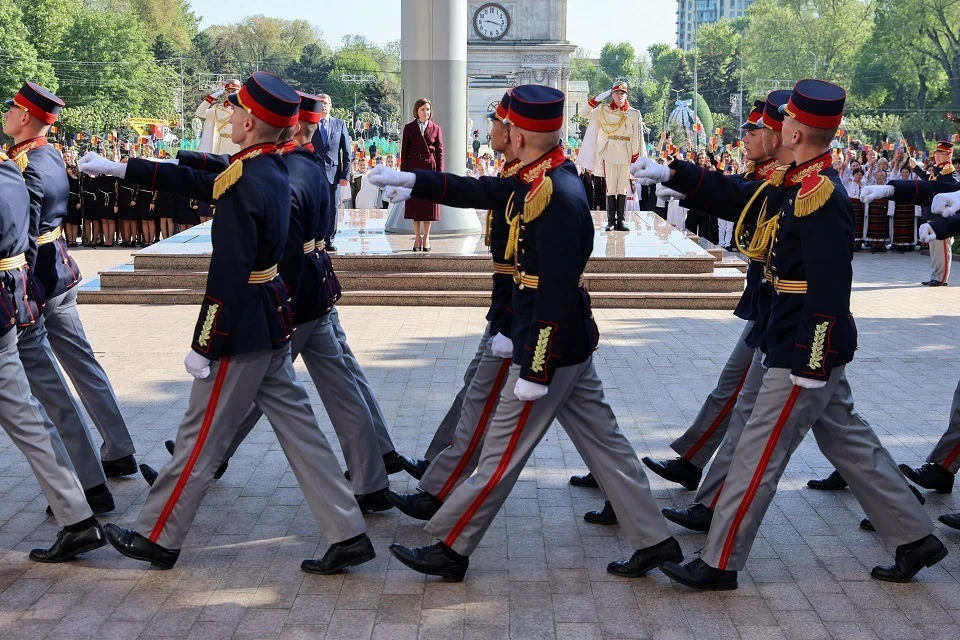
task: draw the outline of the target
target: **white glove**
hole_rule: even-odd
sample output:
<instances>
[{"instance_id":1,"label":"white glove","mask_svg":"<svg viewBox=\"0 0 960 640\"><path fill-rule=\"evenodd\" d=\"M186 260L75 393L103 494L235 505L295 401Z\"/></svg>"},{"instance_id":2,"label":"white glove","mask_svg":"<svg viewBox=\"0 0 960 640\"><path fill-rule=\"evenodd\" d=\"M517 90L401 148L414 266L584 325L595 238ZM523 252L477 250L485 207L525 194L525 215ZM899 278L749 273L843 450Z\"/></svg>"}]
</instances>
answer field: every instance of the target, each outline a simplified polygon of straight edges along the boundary
<instances>
[{"instance_id":1,"label":"white glove","mask_svg":"<svg viewBox=\"0 0 960 640\"><path fill-rule=\"evenodd\" d=\"M94 152L88 152L82 157L78 163L78 169L83 172L91 176L101 175L101 174L124 179L127 168L126 164L110 161Z\"/></svg>"},{"instance_id":2,"label":"white glove","mask_svg":"<svg viewBox=\"0 0 960 640\"><path fill-rule=\"evenodd\" d=\"M801 377L791 374L790 377L792 383L796 386L806 389L819 389L825 387L827 381L819 380L815 380L808 378Z\"/></svg>"},{"instance_id":3,"label":"white glove","mask_svg":"<svg viewBox=\"0 0 960 640\"><path fill-rule=\"evenodd\" d=\"M514 393L518 399L525 402L534 401L546 395L548 391L548 386L530 382L521 378L517 382L515 386Z\"/></svg>"},{"instance_id":4,"label":"white glove","mask_svg":"<svg viewBox=\"0 0 960 640\"><path fill-rule=\"evenodd\" d=\"M402 187L412 189L415 185L416 175L411 172L404 172L389 168L384 165L377 165L367 174L369 183L379 188L383 188L391 186Z\"/></svg>"},{"instance_id":5,"label":"white glove","mask_svg":"<svg viewBox=\"0 0 960 640\"><path fill-rule=\"evenodd\" d=\"M656 188L656 197L661 200L665 201L672 200L681 200L685 198L685 195L672 189L666 187L659 183Z\"/></svg>"},{"instance_id":6,"label":"white glove","mask_svg":"<svg viewBox=\"0 0 960 640\"><path fill-rule=\"evenodd\" d=\"M603 102L612 95L612 90L606 90L596 96L595 101L599 103Z\"/></svg>"},{"instance_id":7,"label":"white glove","mask_svg":"<svg viewBox=\"0 0 960 640\"><path fill-rule=\"evenodd\" d=\"M222 88L215 91L211 94L210 93L210 97L214 99L214 101L225 93L225 90L226 89Z\"/></svg>"},{"instance_id":8,"label":"white glove","mask_svg":"<svg viewBox=\"0 0 960 640\"><path fill-rule=\"evenodd\" d=\"M960 209L960 192L954 192L950 193L944 193L935 195L932 202L931 209L931 213L938 213L945 217L949 217L956 214Z\"/></svg>"},{"instance_id":9,"label":"white glove","mask_svg":"<svg viewBox=\"0 0 960 640\"><path fill-rule=\"evenodd\" d=\"M889 185L864 186L861 191L860 199L865 205L877 199L888 198L894 194L894 187Z\"/></svg>"},{"instance_id":10,"label":"white glove","mask_svg":"<svg viewBox=\"0 0 960 640\"><path fill-rule=\"evenodd\" d=\"M491 350L494 356L501 358L512 358L513 354L513 344L511 339L504 336L500 333L497 333L491 340Z\"/></svg>"},{"instance_id":11,"label":"white glove","mask_svg":"<svg viewBox=\"0 0 960 640\"><path fill-rule=\"evenodd\" d=\"M631 166L630 173L641 185L648 186L655 184L664 182L670 179L671 173L670 168L665 165L658 164L654 159L646 157L639 157Z\"/></svg>"},{"instance_id":12,"label":"white glove","mask_svg":"<svg viewBox=\"0 0 960 640\"><path fill-rule=\"evenodd\" d=\"M208 377L210 373L210 360L191 350L187 355L184 361L184 365L188 373L197 379L204 379Z\"/></svg>"},{"instance_id":13,"label":"white glove","mask_svg":"<svg viewBox=\"0 0 960 640\"><path fill-rule=\"evenodd\" d=\"M919 241L924 243L928 243L937 239L937 237L930 224L928 223L924 223L919 227L918 232L918 237Z\"/></svg>"},{"instance_id":14,"label":"white glove","mask_svg":"<svg viewBox=\"0 0 960 640\"><path fill-rule=\"evenodd\" d=\"M412 190L408 188L402 187L389 186L382 191L382 199L392 203L402 202L411 198Z\"/></svg>"}]
</instances>

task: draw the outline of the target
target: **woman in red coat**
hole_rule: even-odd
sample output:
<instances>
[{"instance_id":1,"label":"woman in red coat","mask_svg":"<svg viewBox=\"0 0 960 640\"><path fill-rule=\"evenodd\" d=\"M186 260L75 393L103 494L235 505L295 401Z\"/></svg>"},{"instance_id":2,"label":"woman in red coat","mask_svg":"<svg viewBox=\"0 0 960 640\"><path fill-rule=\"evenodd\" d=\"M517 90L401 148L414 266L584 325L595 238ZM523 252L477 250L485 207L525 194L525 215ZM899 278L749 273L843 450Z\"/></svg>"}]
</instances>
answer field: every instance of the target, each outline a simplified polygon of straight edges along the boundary
<instances>
[{"instance_id":1,"label":"woman in red coat","mask_svg":"<svg viewBox=\"0 0 960 640\"><path fill-rule=\"evenodd\" d=\"M411 171L419 169L443 171L443 147L441 127L431 120L432 114L432 104L428 98L420 98L415 102L413 110L416 119L404 127L401 145L400 171ZM430 251L429 237L431 222L439 220L439 206L433 203L417 199L410 199L405 202L405 219L412 219L415 236L413 251Z\"/></svg>"}]
</instances>

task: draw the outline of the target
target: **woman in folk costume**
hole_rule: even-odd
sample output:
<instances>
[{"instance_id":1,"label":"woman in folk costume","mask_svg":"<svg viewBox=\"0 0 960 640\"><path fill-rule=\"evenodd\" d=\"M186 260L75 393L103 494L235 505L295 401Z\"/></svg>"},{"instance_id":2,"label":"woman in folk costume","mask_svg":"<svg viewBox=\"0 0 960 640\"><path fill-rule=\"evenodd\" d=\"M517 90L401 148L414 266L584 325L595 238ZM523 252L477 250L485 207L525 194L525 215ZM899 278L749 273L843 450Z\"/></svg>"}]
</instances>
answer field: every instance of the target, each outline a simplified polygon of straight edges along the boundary
<instances>
[{"instance_id":1,"label":"woman in folk costume","mask_svg":"<svg viewBox=\"0 0 960 640\"><path fill-rule=\"evenodd\" d=\"M413 112L415 119L404 127L402 135L400 165L400 171L413 171L419 169L444 171L442 134L440 126L432 121L432 102L426 98L419 98L414 105ZM429 235L432 222L440 220L439 205L422 200L410 199L405 202L404 217L412 221L415 237L413 251L430 251Z\"/></svg>"},{"instance_id":2,"label":"woman in folk costume","mask_svg":"<svg viewBox=\"0 0 960 640\"><path fill-rule=\"evenodd\" d=\"M862 248L864 237L865 206L860 198L861 192L864 186L863 181L864 171L858 166L852 170L851 179L845 186L851 202L854 217L855 229L854 237L855 239L854 251L858 251Z\"/></svg>"}]
</instances>

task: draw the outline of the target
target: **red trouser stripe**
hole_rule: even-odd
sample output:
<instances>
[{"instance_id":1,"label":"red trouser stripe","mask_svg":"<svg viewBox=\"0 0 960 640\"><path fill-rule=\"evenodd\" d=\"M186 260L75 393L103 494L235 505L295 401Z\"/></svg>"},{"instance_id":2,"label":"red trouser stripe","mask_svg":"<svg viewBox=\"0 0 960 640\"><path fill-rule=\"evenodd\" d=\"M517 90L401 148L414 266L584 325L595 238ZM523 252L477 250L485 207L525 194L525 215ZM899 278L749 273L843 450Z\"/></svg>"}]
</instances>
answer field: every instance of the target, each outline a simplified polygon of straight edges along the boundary
<instances>
[{"instance_id":1,"label":"red trouser stripe","mask_svg":"<svg viewBox=\"0 0 960 640\"><path fill-rule=\"evenodd\" d=\"M943 275L941 281L942 283L946 283L949 277L951 250L948 239L941 242L943 249Z\"/></svg>"},{"instance_id":2,"label":"red trouser stripe","mask_svg":"<svg viewBox=\"0 0 960 640\"><path fill-rule=\"evenodd\" d=\"M789 395L765 447L761 458L752 478L747 491L739 506L732 523L721 553L718 569L726 569L739 527L757 493L764 474L778 442L780 436L801 391L801 387L794 385Z\"/></svg>"},{"instance_id":3,"label":"red trouser stripe","mask_svg":"<svg viewBox=\"0 0 960 640\"><path fill-rule=\"evenodd\" d=\"M957 458L960 453L960 443L958 443L951 451L947 457L941 464L942 467L948 470L953 464Z\"/></svg>"},{"instance_id":4,"label":"red trouser stripe","mask_svg":"<svg viewBox=\"0 0 960 640\"><path fill-rule=\"evenodd\" d=\"M461 475L482 441L490 417L497 403L498 398L511 364L511 359L506 357L503 361L490 391L483 410L467 448L451 475L441 488L436 497L443 502L453 490L457 480Z\"/></svg>"},{"instance_id":5,"label":"red trouser stripe","mask_svg":"<svg viewBox=\"0 0 960 640\"><path fill-rule=\"evenodd\" d=\"M149 537L150 541L156 543L162 532L185 487L193 468L199 457L206 439L216 411L220 394L227 372L230 358L226 357L221 359L217 374L208 403L197 439L184 468L179 477L173 491L169 497Z\"/></svg>"},{"instance_id":6,"label":"red trouser stripe","mask_svg":"<svg viewBox=\"0 0 960 640\"><path fill-rule=\"evenodd\" d=\"M704 445L719 427L735 405L738 396L741 390L749 371L750 365L746 368L735 390L704 434L699 438L684 456L685 459L691 460Z\"/></svg>"},{"instance_id":7,"label":"red trouser stripe","mask_svg":"<svg viewBox=\"0 0 960 640\"><path fill-rule=\"evenodd\" d=\"M459 519L444 541L445 546L452 547L459 536L491 492L495 489L508 467L534 403L533 401L528 401L524 404L515 429L509 441L505 451L494 473L478 495Z\"/></svg>"}]
</instances>

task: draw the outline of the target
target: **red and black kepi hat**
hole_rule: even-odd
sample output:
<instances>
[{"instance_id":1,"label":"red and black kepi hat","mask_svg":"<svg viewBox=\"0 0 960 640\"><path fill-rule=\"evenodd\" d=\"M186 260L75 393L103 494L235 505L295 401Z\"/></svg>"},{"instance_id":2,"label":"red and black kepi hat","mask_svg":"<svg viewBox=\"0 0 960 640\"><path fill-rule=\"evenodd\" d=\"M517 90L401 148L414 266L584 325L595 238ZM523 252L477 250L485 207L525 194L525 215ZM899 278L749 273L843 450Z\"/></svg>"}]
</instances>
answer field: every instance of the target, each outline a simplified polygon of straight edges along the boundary
<instances>
[{"instance_id":1,"label":"red and black kepi hat","mask_svg":"<svg viewBox=\"0 0 960 640\"><path fill-rule=\"evenodd\" d=\"M491 120L495 119L504 122L506 119L508 114L510 103L510 89L503 94L503 95L495 110L489 111L487 117Z\"/></svg>"},{"instance_id":2,"label":"red and black kepi hat","mask_svg":"<svg viewBox=\"0 0 960 640\"><path fill-rule=\"evenodd\" d=\"M60 98L39 85L28 81L23 86L14 98L5 102L6 107L19 107L46 124L51 124L56 121L59 113L65 104Z\"/></svg>"},{"instance_id":3,"label":"red and black kepi hat","mask_svg":"<svg viewBox=\"0 0 960 640\"><path fill-rule=\"evenodd\" d=\"M298 121L316 124L321 120L322 105L319 97L315 95L297 91L300 98L300 103Z\"/></svg>"},{"instance_id":4,"label":"red and black kepi hat","mask_svg":"<svg viewBox=\"0 0 960 640\"><path fill-rule=\"evenodd\" d=\"M778 132L782 131L784 116L780 109L784 105L788 102L791 94L790 90L775 90L768 94L765 102L763 114L759 124L764 127Z\"/></svg>"},{"instance_id":5,"label":"red and black kepi hat","mask_svg":"<svg viewBox=\"0 0 960 640\"><path fill-rule=\"evenodd\" d=\"M751 112L749 113L746 121L740 125L740 129L745 131L754 130L762 128L762 126L758 123L763 115L763 111L766 104L766 100L755 100Z\"/></svg>"},{"instance_id":6,"label":"red and black kepi hat","mask_svg":"<svg viewBox=\"0 0 960 640\"><path fill-rule=\"evenodd\" d=\"M297 123L301 103L300 96L280 78L267 72L259 71L254 73L243 85L238 93L229 95L227 99L231 103L244 109L257 118L274 127L285 128Z\"/></svg>"},{"instance_id":7,"label":"red and black kepi hat","mask_svg":"<svg viewBox=\"0 0 960 640\"><path fill-rule=\"evenodd\" d=\"M511 125L534 132L550 132L559 130L563 127L564 117L564 93L556 89L540 85L522 85L512 89L508 113L506 121Z\"/></svg>"},{"instance_id":8,"label":"red and black kepi hat","mask_svg":"<svg viewBox=\"0 0 960 640\"><path fill-rule=\"evenodd\" d=\"M936 149L937 152L951 153L952 154L954 146L953 142L947 141L938 141Z\"/></svg>"},{"instance_id":9,"label":"red and black kepi hat","mask_svg":"<svg viewBox=\"0 0 960 640\"><path fill-rule=\"evenodd\" d=\"M612 92L620 91L627 92L628 90L628 86L627 82L623 80L620 80L613 83L611 89Z\"/></svg>"},{"instance_id":10,"label":"red and black kepi hat","mask_svg":"<svg viewBox=\"0 0 960 640\"><path fill-rule=\"evenodd\" d=\"M781 112L793 118L802 124L815 128L824 129L835 129L841 124L846 95L845 89L835 84L815 79L806 79L800 81L796 84L786 105L781 108Z\"/></svg>"}]
</instances>

